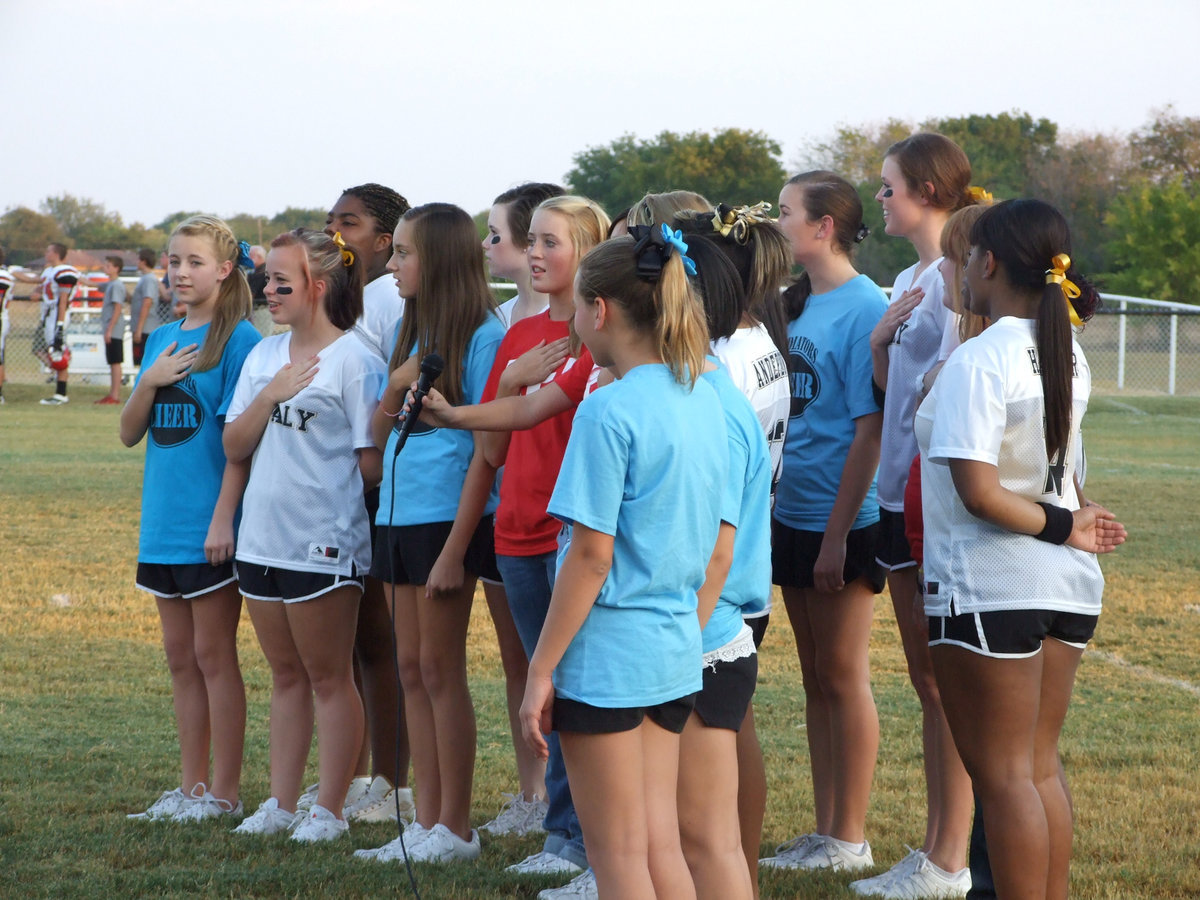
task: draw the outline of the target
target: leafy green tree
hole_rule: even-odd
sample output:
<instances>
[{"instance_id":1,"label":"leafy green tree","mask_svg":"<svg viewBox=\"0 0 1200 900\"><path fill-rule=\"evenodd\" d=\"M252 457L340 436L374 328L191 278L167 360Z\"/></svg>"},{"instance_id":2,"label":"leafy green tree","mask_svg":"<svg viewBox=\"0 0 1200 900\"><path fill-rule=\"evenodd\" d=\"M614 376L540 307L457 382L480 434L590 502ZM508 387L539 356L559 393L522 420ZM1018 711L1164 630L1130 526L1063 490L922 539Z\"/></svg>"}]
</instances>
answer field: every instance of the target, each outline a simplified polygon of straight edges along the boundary
<instances>
[{"instance_id":1,"label":"leafy green tree","mask_svg":"<svg viewBox=\"0 0 1200 900\"><path fill-rule=\"evenodd\" d=\"M1131 151L1140 168L1151 180L1162 183L1178 176L1186 188L1195 187L1200 181L1200 118L1178 116L1170 106L1154 111L1155 118L1145 127L1132 135L1130 141Z\"/></svg>"},{"instance_id":2,"label":"leafy green tree","mask_svg":"<svg viewBox=\"0 0 1200 900\"><path fill-rule=\"evenodd\" d=\"M1110 273L1105 280L1105 287L1115 293L1200 304L1200 190L1186 186L1183 174L1178 176L1162 184L1147 184L1122 192L1114 201L1106 218L1113 236L1107 248Z\"/></svg>"},{"instance_id":3,"label":"leafy green tree","mask_svg":"<svg viewBox=\"0 0 1200 900\"><path fill-rule=\"evenodd\" d=\"M43 212L53 217L59 224L65 236L78 247L97 248L121 248L125 234L125 227L119 213L108 211L102 204L87 198L77 198L69 193L45 198L40 205Z\"/></svg>"},{"instance_id":4,"label":"leafy green tree","mask_svg":"<svg viewBox=\"0 0 1200 900\"><path fill-rule=\"evenodd\" d=\"M1035 120L1027 113L1015 111L998 115L972 115L964 117L939 119L924 123L923 127L944 134L962 147L971 161L973 183L989 190L999 199L1029 196L1032 173L1042 161L1053 152L1057 138L1057 125L1045 118Z\"/></svg>"},{"instance_id":5,"label":"leafy green tree","mask_svg":"<svg viewBox=\"0 0 1200 900\"><path fill-rule=\"evenodd\" d=\"M18 206L5 212L0 218L0 244L6 249L9 263L20 264L41 256L47 244L53 241L62 241L65 236L59 223L54 217L22 206Z\"/></svg>"},{"instance_id":6,"label":"leafy green tree","mask_svg":"<svg viewBox=\"0 0 1200 900\"><path fill-rule=\"evenodd\" d=\"M882 162L888 147L918 130L909 122L893 118L881 123L873 123L858 127L839 125L833 137L823 140L812 140L807 143L795 161L797 172L821 169L832 171L856 185L868 183L878 184Z\"/></svg>"},{"instance_id":7,"label":"leafy green tree","mask_svg":"<svg viewBox=\"0 0 1200 900\"><path fill-rule=\"evenodd\" d=\"M301 227L319 230L324 228L328 210L324 207L310 208L287 207L281 212L273 216L269 221L271 228L271 238L284 231ZM264 228L264 238L268 239Z\"/></svg>"},{"instance_id":8,"label":"leafy green tree","mask_svg":"<svg viewBox=\"0 0 1200 900\"><path fill-rule=\"evenodd\" d=\"M697 131L681 134L665 131L650 141L640 141L631 135L624 135L606 146L590 148L575 155L573 168L564 177L573 192L590 197L613 215L628 207L647 193L684 189L698 192L712 201L740 205L776 199L786 174L780 160L781 146L761 132L730 128L713 133Z\"/></svg>"}]
</instances>

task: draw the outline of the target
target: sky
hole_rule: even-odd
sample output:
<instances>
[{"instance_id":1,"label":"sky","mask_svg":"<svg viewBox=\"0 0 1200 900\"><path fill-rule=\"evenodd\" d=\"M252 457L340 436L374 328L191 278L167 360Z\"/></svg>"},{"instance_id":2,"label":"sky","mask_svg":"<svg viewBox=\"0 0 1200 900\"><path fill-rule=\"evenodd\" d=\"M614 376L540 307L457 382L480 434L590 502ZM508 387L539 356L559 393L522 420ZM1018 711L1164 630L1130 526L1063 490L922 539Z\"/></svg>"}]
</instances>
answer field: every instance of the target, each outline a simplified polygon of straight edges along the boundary
<instances>
[{"instance_id":1,"label":"sky","mask_svg":"<svg viewBox=\"0 0 1200 900\"><path fill-rule=\"evenodd\" d=\"M630 133L649 140L662 131L710 131L730 127L762 131L782 145L785 168L794 171L807 144L831 137L838 126L1017 111L1056 121L1061 130L1125 134L1148 123L1154 110L1171 104L1179 115L1200 117L1200 1L1186 0L1008 0L1004 3L759 0L606 0L595 2L504 0L113 0L0 0L0 93L7 105L0 151L0 212L64 193L97 201L129 222L151 225L179 210L272 215L287 207L329 207L347 186L375 180L395 188L413 203L448 200L476 214L500 192L526 180L562 182L575 154Z\"/></svg>"}]
</instances>

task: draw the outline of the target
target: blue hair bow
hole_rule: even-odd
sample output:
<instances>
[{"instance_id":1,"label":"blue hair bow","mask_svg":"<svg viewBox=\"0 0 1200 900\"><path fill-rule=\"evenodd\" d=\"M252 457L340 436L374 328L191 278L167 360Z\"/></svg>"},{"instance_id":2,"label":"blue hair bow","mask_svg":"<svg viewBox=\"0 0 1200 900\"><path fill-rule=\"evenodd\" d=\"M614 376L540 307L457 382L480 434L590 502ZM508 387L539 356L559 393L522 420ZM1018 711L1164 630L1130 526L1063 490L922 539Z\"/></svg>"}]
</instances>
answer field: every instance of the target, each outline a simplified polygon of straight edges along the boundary
<instances>
[{"instance_id":1,"label":"blue hair bow","mask_svg":"<svg viewBox=\"0 0 1200 900\"><path fill-rule=\"evenodd\" d=\"M250 256L250 246L248 242L244 240L240 240L237 245L238 252L237 263L239 267L254 269L255 265Z\"/></svg>"},{"instance_id":2,"label":"blue hair bow","mask_svg":"<svg viewBox=\"0 0 1200 900\"><path fill-rule=\"evenodd\" d=\"M690 276L695 276L698 272L693 260L686 256L688 245L684 240L682 232L678 230L672 231L665 222L661 227L662 237L667 244L674 247L678 252L686 273Z\"/></svg>"}]
</instances>

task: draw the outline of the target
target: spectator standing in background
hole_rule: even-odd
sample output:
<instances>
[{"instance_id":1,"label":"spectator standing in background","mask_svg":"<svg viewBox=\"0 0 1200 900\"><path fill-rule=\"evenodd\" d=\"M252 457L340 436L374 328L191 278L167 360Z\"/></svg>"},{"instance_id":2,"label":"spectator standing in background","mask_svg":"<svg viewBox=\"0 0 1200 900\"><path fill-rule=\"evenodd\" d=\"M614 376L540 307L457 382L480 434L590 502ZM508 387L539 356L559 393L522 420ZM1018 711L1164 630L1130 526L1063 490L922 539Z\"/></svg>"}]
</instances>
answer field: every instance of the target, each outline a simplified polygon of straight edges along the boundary
<instances>
[{"instance_id":1,"label":"spectator standing in background","mask_svg":"<svg viewBox=\"0 0 1200 900\"><path fill-rule=\"evenodd\" d=\"M126 287L119 277L125 261L119 255L112 255L105 258L103 269L109 280L106 284L100 322L104 339L106 361L110 367L110 394L94 402L100 405L112 405L120 403L120 388L122 375L123 343L126 326L124 311L126 299Z\"/></svg>"},{"instance_id":2,"label":"spectator standing in background","mask_svg":"<svg viewBox=\"0 0 1200 900\"><path fill-rule=\"evenodd\" d=\"M253 245L249 251L249 256L254 264L254 269L247 274L247 280L250 287L253 303L266 303L265 290L268 278L265 267L266 257L266 250L261 245Z\"/></svg>"},{"instance_id":3,"label":"spectator standing in background","mask_svg":"<svg viewBox=\"0 0 1200 900\"><path fill-rule=\"evenodd\" d=\"M139 279L130 298L130 323L133 330L132 361L135 366L141 366L146 334L146 325L151 307L159 302L159 281L153 270L156 255L148 248L142 248L138 253L137 269L139 274Z\"/></svg>"}]
</instances>

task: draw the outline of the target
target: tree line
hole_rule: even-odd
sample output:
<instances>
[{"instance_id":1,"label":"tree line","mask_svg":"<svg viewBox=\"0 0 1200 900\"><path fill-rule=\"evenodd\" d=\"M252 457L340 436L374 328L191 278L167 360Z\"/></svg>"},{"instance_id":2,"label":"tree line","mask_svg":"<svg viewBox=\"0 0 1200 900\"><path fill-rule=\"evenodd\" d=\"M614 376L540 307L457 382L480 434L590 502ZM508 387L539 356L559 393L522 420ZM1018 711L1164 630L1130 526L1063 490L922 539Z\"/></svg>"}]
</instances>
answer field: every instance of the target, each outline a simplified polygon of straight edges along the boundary
<instances>
[{"instance_id":1,"label":"tree line","mask_svg":"<svg viewBox=\"0 0 1200 900\"><path fill-rule=\"evenodd\" d=\"M1200 304L1200 118L1183 117L1169 107L1153 111L1145 125L1128 134L1063 132L1055 122L1022 112L840 126L832 134L809 141L785 167L780 144L762 132L730 128L714 132L662 133L646 141L626 134L608 144L579 151L563 179L572 191L593 198L613 214L625 209L647 192L685 188L733 205L775 199L788 173L823 167L843 175L858 187L871 235L858 249L857 267L883 285L914 260L910 242L885 236L879 204L873 200L886 147L918 130L935 130L957 141L971 158L974 182L1000 199L1035 196L1058 205L1071 224L1076 263L1107 291ZM35 211L21 206L0 215L0 242L16 263L38 257L47 242L61 239L76 247L119 249L165 246L167 234L190 212L180 211L151 226L125 225L120 215L91 200L65 195L46 198ZM325 209L290 208L270 217L240 214L227 218L237 234L257 243L291 227L323 227Z\"/></svg>"}]
</instances>

